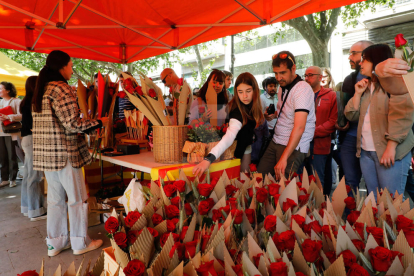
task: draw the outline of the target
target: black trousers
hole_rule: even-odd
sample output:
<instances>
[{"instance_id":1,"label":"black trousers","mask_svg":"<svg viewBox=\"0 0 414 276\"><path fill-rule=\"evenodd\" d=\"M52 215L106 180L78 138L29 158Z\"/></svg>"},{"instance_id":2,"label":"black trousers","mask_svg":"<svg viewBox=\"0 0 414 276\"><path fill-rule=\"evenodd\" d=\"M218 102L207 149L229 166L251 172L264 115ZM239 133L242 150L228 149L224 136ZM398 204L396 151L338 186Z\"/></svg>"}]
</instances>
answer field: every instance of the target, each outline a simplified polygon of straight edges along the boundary
<instances>
[{"instance_id":1,"label":"black trousers","mask_svg":"<svg viewBox=\"0 0 414 276\"><path fill-rule=\"evenodd\" d=\"M18 165L16 152L15 148L17 145L17 141L13 141L11 136L0 136L0 159L1 181L15 181L17 176L18 170Z\"/></svg>"}]
</instances>

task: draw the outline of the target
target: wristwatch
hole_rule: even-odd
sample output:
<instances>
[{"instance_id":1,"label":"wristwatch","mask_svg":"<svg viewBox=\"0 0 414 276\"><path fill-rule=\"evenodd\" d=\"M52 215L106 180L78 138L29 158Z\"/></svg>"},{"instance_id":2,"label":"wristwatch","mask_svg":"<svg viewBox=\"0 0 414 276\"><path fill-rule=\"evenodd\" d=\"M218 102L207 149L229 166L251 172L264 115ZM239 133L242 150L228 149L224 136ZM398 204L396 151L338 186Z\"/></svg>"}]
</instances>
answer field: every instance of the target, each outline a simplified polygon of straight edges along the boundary
<instances>
[{"instance_id":1,"label":"wristwatch","mask_svg":"<svg viewBox=\"0 0 414 276\"><path fill-rule=\"evenodd\" d=\"M213 163L216 159L216 157L212 154L210 153L203 159L210 162L211 163Z\"/></svg>"}]
</instances>

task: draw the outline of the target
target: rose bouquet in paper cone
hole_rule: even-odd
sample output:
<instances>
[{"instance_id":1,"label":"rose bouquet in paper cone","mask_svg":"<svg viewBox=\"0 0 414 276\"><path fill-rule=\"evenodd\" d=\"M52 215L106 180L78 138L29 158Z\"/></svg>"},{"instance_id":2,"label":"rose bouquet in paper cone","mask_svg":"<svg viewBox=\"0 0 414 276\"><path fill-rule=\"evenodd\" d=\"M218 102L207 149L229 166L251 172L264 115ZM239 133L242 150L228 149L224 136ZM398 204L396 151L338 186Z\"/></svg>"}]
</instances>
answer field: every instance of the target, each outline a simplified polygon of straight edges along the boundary
<instances>
[{"instance_id":1,"label":"rose bouquet in paper cone","mask_svg":"<svg viewBox=\"0 0 414 276\"><path fill-rule=\"evenodd\" d=\"M276 182L271 175L263 176L252 171L249 178L246 174L241 174L240 178L230 180L225 172L220 178L210 179L209 173L201 178L189 178L181 170L179 179L175 181L153 180L147 193L148 201L143 213L129 212L126 216L113 214L105 226L112 240L116 259L127 276L126 269L134 259L134 271L144 271L144 275L266 275L413 275L414 256L411 249L414 244L414 209L410 210L409 202L396 192L393 196L386 190L378 191L376 199L372 191L366 198L360 192L349 189L343 179L334 192L332 198L324 198L320 184L306 175L300 176L292 174L292 179Z\"/></svg>"},{"instance_id":2,"label":"rose bouquet in paper cone","mask_svg":"<svg viewBox=\"0 0 414 276\"><path fill-rule=\"evenodd\" d=\"M402 77L407 88L413 101L414 101L414 53L409 45L407 41L404 37L403 34L398 34L395 38L395 46L396 48L395 53L395 57L403 60L407 62L407 63L410 68L407 75L403 75Z\"/></svg>"}]
</instances>

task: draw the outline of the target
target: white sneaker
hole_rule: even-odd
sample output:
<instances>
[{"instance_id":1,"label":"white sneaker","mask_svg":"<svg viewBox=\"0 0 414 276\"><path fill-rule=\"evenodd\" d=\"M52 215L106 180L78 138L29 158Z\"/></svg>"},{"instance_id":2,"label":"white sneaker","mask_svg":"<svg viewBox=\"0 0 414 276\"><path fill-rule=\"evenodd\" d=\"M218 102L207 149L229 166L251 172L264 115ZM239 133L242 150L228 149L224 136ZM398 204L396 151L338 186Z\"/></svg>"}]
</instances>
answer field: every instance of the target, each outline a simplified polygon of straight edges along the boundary
<instances>
[{"instance_id":1,"label":"white sneaker","mask_svg":"<svg viewBox=\"0 0 414 276\"><path fill-rule=\"evenodd\" d=\"M48 256L52 257L57 255L61 252L67 249L70 249L71 248L71 244L69 242L66 246L60 249L55 249L53 246L49 245L48 246Z\"/></svg>"},{"instance_id":2,"label":"white sneaker","mask_svg":"<svg viewBox=\"0 0 414 276\"><path fill-rule=\"evenodd\" d=\"M92 241L86 248L79 250L73 250L73 254L75 255L79 255L84 254L90 251L97 249L102 246L103 242L102 240L92 240Z\"/></svg>"},{"instance_id":3,"label":"white sneaker","mask_svg":"<svg viewBox=\"0 0 414 276\"><path fill-rule=\"evenodd\" d=\"M17 186L16 181L11 181L9 187L16 187Z\"/></svg>"},{"instance_id":4,"label":"white sneaker","mask_svg":"<svg viewBox=\"0 0 414 276\"><path fill-rule=\"evenodd\" d=\"M22 214L26 217L28 217L28 213L24 213Z\"/></svg>"},{"instance_id":5,"label":"white sneaker","mask_svg":"<svg viewBox=\"0 0 414 276\"><path fill-rule=\"evenodd\" d=\"M45 219L47 219L47 214L44 214L39 216L31 218L30 217L30 221L37 221Z\"/></svg>"},{"instance_id":6,"label":"white sneaker","mask_svg":"<svg viewBox=\"0 0 414 276\"><path fill-rule=\"evenodd\" d=\"M3 181L0 183L0 187L3 187L9 185L9 181Z\"/></svg>"}]
</instances>

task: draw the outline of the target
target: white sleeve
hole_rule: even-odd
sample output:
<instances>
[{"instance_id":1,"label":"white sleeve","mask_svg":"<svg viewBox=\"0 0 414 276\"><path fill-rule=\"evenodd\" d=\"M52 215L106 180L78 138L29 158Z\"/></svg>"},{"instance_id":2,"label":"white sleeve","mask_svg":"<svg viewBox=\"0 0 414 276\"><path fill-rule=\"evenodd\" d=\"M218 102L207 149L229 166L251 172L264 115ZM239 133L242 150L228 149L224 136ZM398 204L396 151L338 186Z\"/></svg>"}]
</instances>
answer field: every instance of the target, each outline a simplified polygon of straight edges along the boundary
<instances>
[{"instance_id":1,"label":"white sleeve","mask_svg":"<svg viewBox=\"0 0 414 276\"><path fill-rule=\"evenodd\" d=\"M236 137L238 133L242 127L242 123L236 119L230 119L229 124L226 134L222 137L221 141L209 152L212 154L216 157L216 159L220 157L224 152L226 149L230 147L235 140Z\"/></svg>"}]
</instances>

